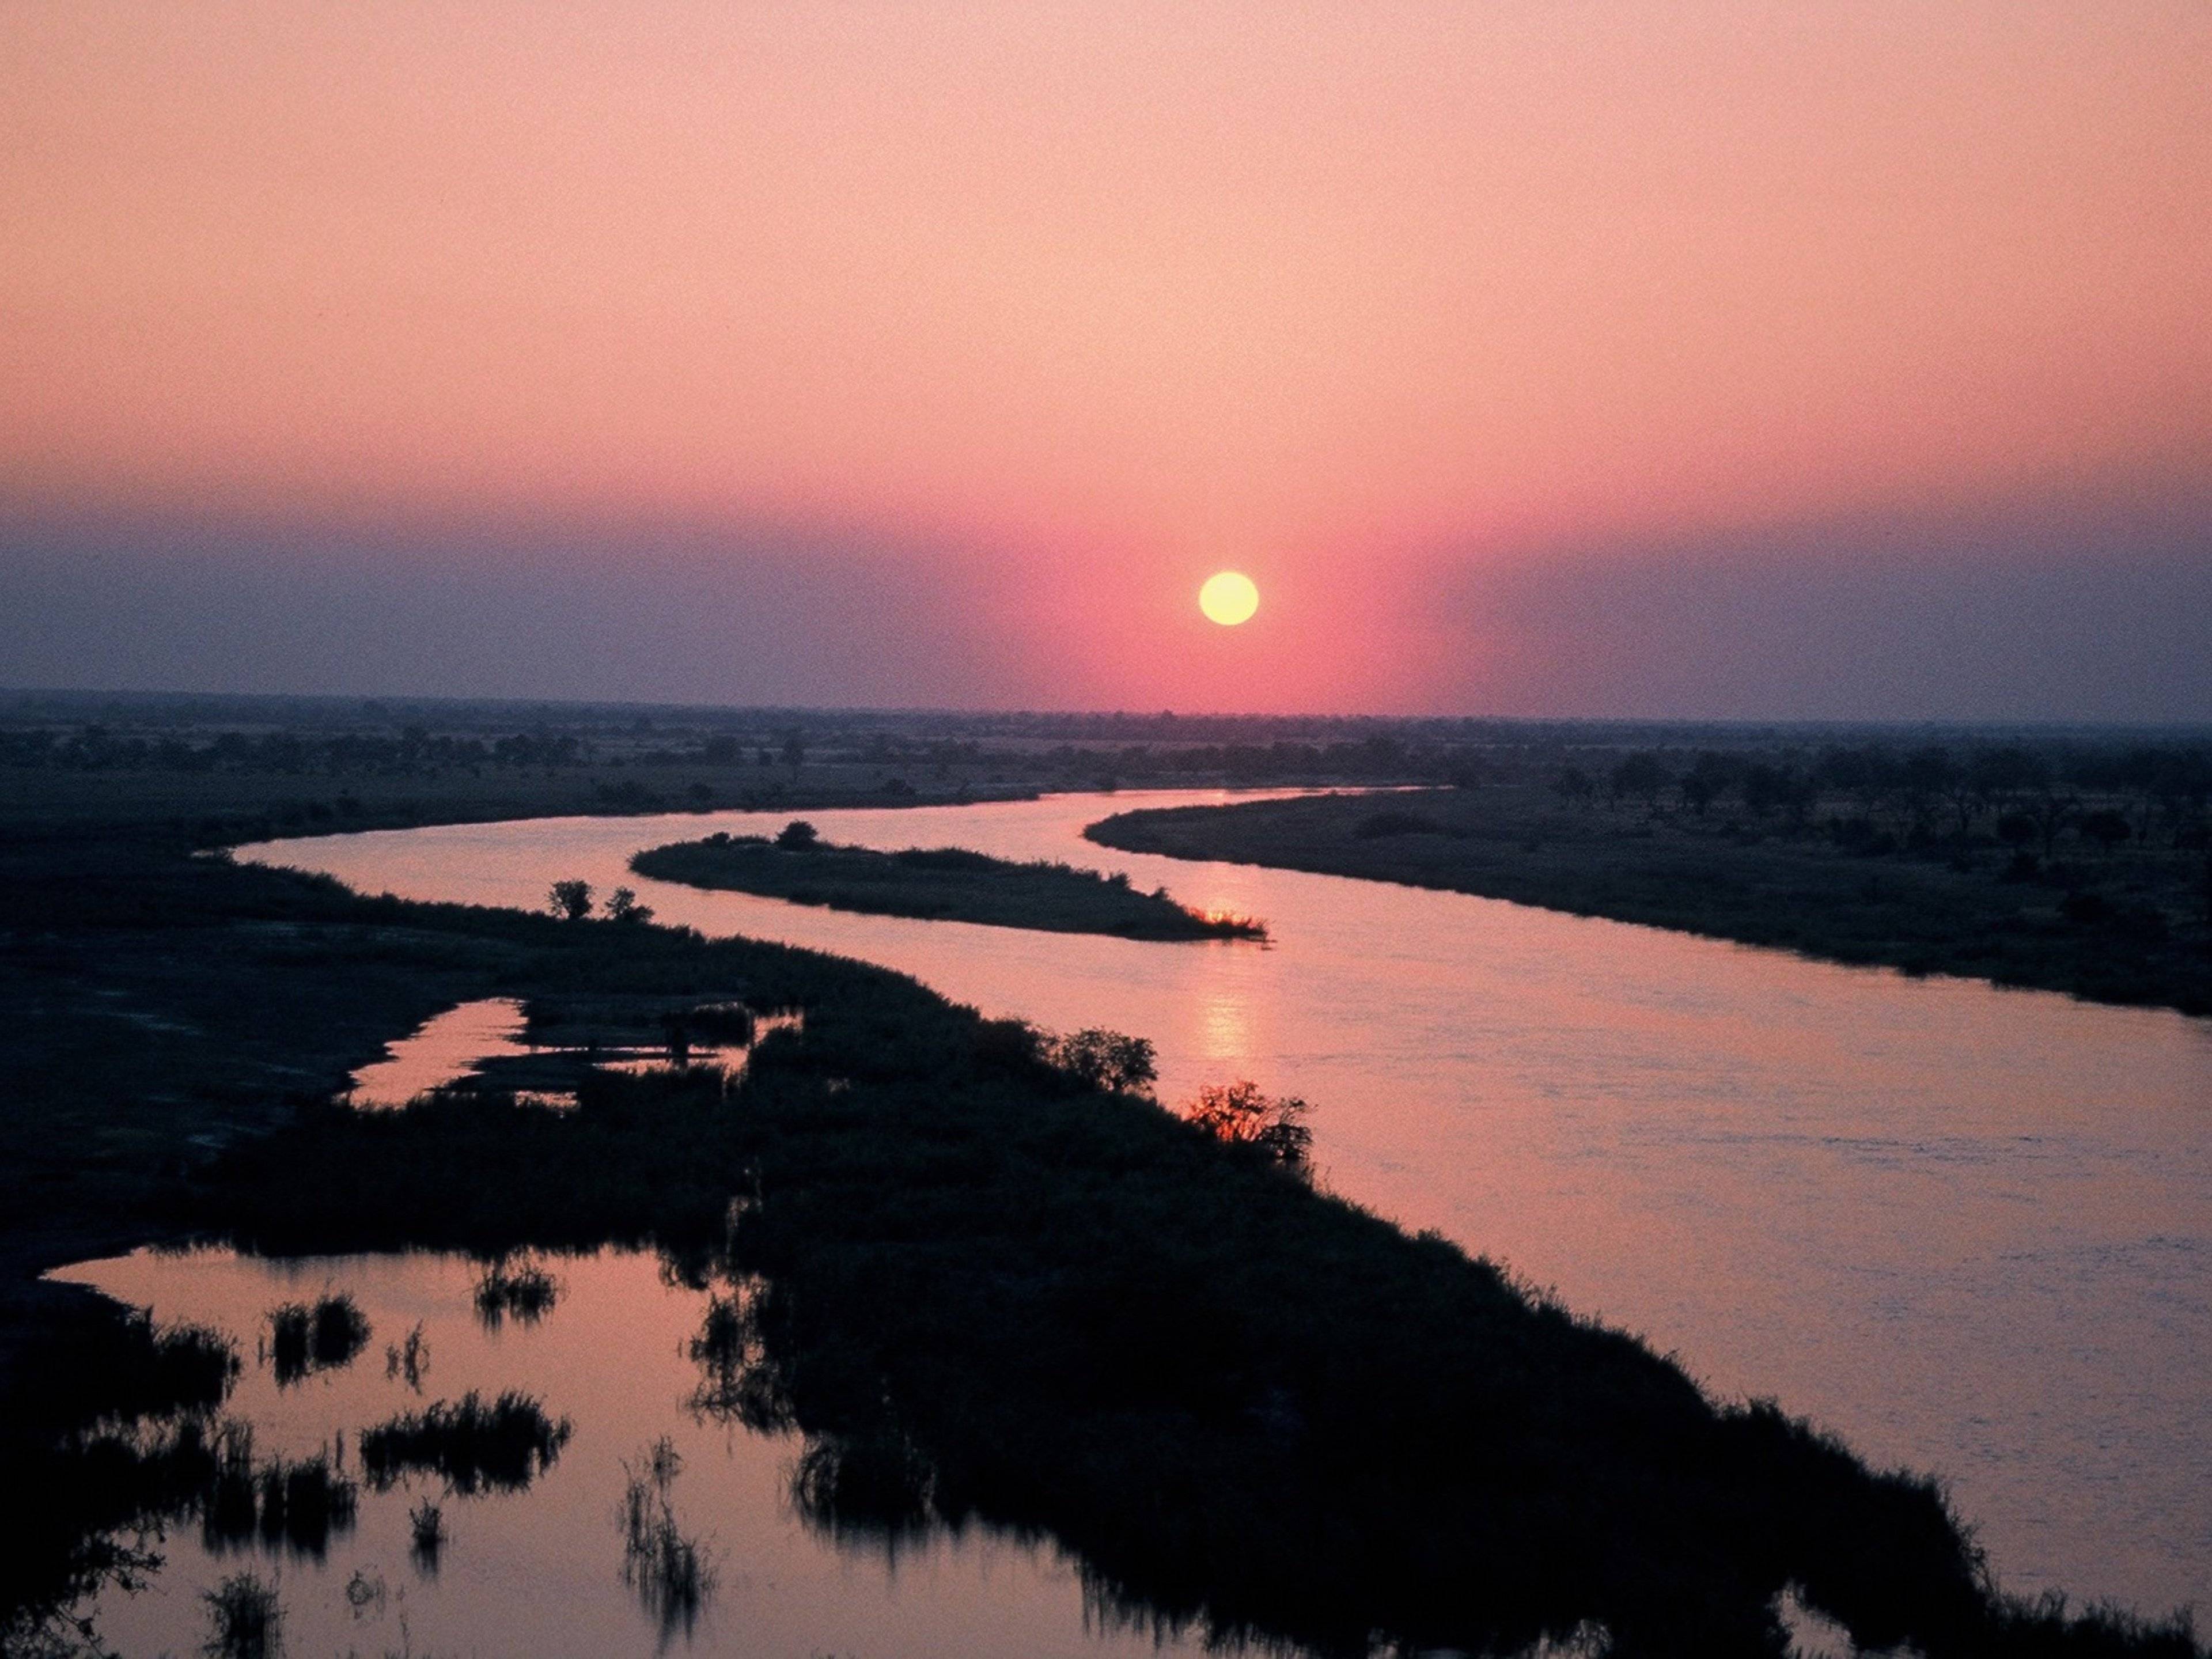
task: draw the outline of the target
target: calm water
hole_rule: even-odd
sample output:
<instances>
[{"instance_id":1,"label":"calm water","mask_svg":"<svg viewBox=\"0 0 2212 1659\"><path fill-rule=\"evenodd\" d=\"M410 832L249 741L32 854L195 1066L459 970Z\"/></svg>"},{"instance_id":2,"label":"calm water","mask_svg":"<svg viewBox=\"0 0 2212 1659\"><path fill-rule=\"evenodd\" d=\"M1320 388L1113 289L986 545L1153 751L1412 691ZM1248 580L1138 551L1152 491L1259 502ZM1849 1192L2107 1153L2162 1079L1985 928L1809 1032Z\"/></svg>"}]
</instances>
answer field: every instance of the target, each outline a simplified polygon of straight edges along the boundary
<instances>
[{"instance_id":1,"label":"calm water","mask_svg":"<svg viewBox=\"0 0 2212 1659\"><path fill-rule=\"evenodd\" d=\"M1081 841L1081 827L1111 811L1218 796L1120 794L941 809L809 813L830 838L884 847L950 845L1123 871L1189 903L1267 917L1274 945L1161 945L851 915L647 882L624 868L631 851L666 840L774 827L786 816L730 813L451 827L270 843L251 856L328 872L368 893L536 907L556 878L635 886L665 921L822 947L901 968L958 1000L1063 1029L1100 1023L1153 1037L1170 1100L1203 1081L1242 1075L1313 1100L1318 1162L1334 1188L1413 1226L1432 1226L1674 1354L1722 1395L1767 1395L1839 1431L1869 1457L1941 1472L2009 1589L2212 1607L2212 1024L1953 981L1922 981L1469 897L1325 877L1124 855ZM571 1328L627 1316L614 1298L562 1311ZM1062 1583L1070 1632L1081 1626L1073 1589Z\"/></svg>"},{"instance_id":2,"label":"calm water","mask_svg":"<svg viewBox=\"0 0 2212 1659\"><path fill-rule=\"evenodd\" d=\"M706 1294L665 1284L654 1256L610 1249L588 1258L544 1258L562 1291L542 1320L486 1326L473 1299L479 1267L453 1256L423 1254L275 1262L216 1251L165 1256L145 1252L58 1273L171 1318L215 1325L240 1340L246 1364L227 1415L252 1425L255 1457L308 1458L344 1440L344 1468L357 1474L361 1429L434 1402L522 1388L574 1431L527 1492L447 1496L442 1480L418 1476L382 1494L363 1487L352 1524L333 1533L322 1556L259 1546L211 1551L190 1523L165 1540L166 1565L138 1595L105 1594L96 1607L100 1637L126 1656L197 1652L211 1629L202 1595L228 1575L250 1566L278 1590L287 1652L295 1656L606 1656L672 1650L791 1659L834 1656L994 1659L1153 1653L1151 1635L1102 1627L1090 1613L1078 1574L1054 1552L975 1532L904 1545L894 1560L878 1547L842 1547L799 1523L786 1498L798 1440L755 1435L691 1407L702 1373L686 1352L704 1316ZM683 1462L667 1497L679 1528L702 1542L717 1582L692 1626L666 1620L625 1581L622 1507L628 1471L665 1435ZM283 1388L255 1350L271 1307L332 1291L351 1294L372 1326L368 1348L349 1364ZM411 1551L410 1507L441 1498L448 1540L427 1572ZM428 1358L416 1389L384 1353L419 1328Z\"/></svg>"}]
</instances>

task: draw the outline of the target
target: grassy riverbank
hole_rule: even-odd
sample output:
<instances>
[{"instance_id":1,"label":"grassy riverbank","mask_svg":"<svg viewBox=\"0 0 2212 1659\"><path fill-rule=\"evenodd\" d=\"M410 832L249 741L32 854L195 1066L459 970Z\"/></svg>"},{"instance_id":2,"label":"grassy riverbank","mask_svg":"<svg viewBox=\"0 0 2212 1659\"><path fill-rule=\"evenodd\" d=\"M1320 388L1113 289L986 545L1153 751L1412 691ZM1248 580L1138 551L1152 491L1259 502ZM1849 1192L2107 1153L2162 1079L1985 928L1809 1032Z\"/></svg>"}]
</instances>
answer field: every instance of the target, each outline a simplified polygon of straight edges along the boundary
<instances>
[{"instance_id":1,"label":"grassy riverbank","mask_svg":"<svg viewBox=\"0 0 2212 1659\"><path fill-rule=\"evenodd\" d=\"M820 842L802 822L776 839L720 835L647 849L632 858L631 867L642 875L697 887L735 890L848 911L1164 941L1218 939L1264 939L1265 927L1248 918L1203 915L1175 902L1164 890L1148 893L1133 889L1127 879L1049 861L1014 862L957 848L884 851Z\"/></svg>"},{"instance_id":2,"label":"grassy riverbank","mask_svg":"<svg viewBox=\"0 0 2212 1659\"><path fill-rule=\"evenodd\" d=\"M1827 828L1863 819L1768 817L1656 810L1643 801L1570 803L1550 788L1489 787L1370 796L1337 795L1115 814L1085 830L1091 840L1124 850L1283 867L1449 890L1793 951L1842 963L1954 975L2067 993L2089 1000L2212 1013L2212 933L2204 853L2194 848L2103 847L2067 836L2047 859L1981 836L1923 836Z\"/></svg>"},{"instance_id":3,"label":"grassy riverbank","mask_svg":"<svg viewBox=\"0 0 2212 1659\"><path fill-rule=\"evenodd\" d=\"M2193 1651L2113 1618L2073 1625L1991 1601L1973 1553L1929 1482L1879 1474L1769 1408L1717 1409L1668 1361L1540 1299L1437 1237L1415 1238L1312 1188L1256 1149L1224 1146L1138 1097L1097 1092L1054 1069L1026 1029L981 1021L896 975L758 946L698 945L702 975L803 1005L804 1029L770 1036L733 1092L713 1074L602 1079L571 1115L463 1100L371 1115L326 1110L230 1153L188 1193L193 1217L276 1251L657 1243L678 1275L715 1292L695 1343L700 1410L807 1435L797 1498L810 1520L842 1533L895 1534L981 1521L1054 1534L1078 1552L1106 1600L1133 1613L1357 1654L1376 1638L1501 1652L1595 1621L1614 1633L1617 1654L1778 1655L1772 1598L1790 1583L1874 1646L1911 1638L1929 1654Z\"/></svg>"},{"instance_id":4,"label":"grassy riverbank","mask_svg":"<svg viewBox=\"0 0 2212 1659\"><path fill-rule=\"evenodd\" d=\"M0 1014L10 1019L0 1162L12 1323L0 1389L0 1485L54 1496L26 1517L40 1534L0 1574L10 1608L119 1562L109 1546L134 1514L188 1516L213 1455L204 1439L76 1437L101 1414L153 1421L228 1386L218 1349L131 1328L88 1298L25 1300L26 1275L68 1257L211 1231L280 1250L654 1242L677 1272L716 1291L697 1341L702 1407L808 1436L799 1503L818 1524L862 1532L984 1520L1060 1537L1115 1605L1358 1652L1374 1632L1481 1649L1602 1620L1622 1653L1776 1654L1771 1598L1788 1581L1874 1644L1911 1636L1931 1654L2195 1653L2185 1637L2004 1607L1982 1589L1972 1551L1925 1481L1880 1474L1771 1411L1717 1410L1669 1362L1526 1294L1492 1267L1316 1193L1255 1149L1222 1146L1142 1100L1087 1087L1023 1027L986 1022L900 975L812 953L647 926L359 897L319 879L192 855L205 829L140 819L96 836L19 818L0 839ZM361 1115L324 1104L344 1073L440 1006L489 994L804 1010L803 1029L771 1036L736 1086L714 1073L596 1079L568 1115L481 1097Z\"/></svg>"}]
</instances>

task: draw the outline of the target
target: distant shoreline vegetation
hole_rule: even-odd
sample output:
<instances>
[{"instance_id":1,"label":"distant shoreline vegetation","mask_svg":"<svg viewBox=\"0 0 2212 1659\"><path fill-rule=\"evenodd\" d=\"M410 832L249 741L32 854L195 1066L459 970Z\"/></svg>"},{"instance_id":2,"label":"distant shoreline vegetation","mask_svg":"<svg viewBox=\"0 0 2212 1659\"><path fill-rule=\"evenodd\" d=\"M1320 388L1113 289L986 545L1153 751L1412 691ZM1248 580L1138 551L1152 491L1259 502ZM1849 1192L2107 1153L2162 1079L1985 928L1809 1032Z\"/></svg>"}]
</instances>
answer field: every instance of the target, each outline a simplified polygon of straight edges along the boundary
<instances>
[{"instance_id":1,"label":"distant shoreline vegetation","mask_svg":"<svg viewBox=\"0 0 2212 1659\"><path fill-rule=\"evenodd\" d=\"M1803 756L1629 750L1610 765L1565 763L1547 783L1522 775L1415 793L1323 796L1116 813L1085 830L1091 842L1135 853L1288 868L1447 890L1801 952L1818 958L2066 993L2089 1000L2212 1015L2212 747L1893 749L1869 744Z\"/></svg>"},{"instance_id":2,"label":"distant shoreline vegetation","mask_svg":"<svg viewBox=\"0 0 2212 1659\"><path fill-rule=\"evenodd\" d=\"M1048 931L1093 933L1143 940L1266 939L1265 924L1249 917L1200 913L1174 901L1164 888L1147 893L1133 888L1124 875L1109 876L1052 861L1017 863L959 848L884 851L824 842L805 820L795 820L775 837L716 836L646 849L633 857L630 867L643 876L700 888L734 890L842 910Z\"/></svg>"}]
</instances>

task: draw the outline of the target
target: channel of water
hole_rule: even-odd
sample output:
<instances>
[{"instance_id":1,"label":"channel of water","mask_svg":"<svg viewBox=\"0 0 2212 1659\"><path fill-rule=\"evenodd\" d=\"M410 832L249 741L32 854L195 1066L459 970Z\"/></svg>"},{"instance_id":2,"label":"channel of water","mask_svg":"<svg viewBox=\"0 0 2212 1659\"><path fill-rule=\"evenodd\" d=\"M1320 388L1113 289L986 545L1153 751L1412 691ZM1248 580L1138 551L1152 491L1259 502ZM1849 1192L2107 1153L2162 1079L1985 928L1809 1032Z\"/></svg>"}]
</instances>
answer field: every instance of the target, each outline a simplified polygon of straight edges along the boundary
<instances>
[{"instance_id":1,"label":"channel of water","mask_svg":"<svg viewBox=\"0 0 2212 1659\"><path fill-rule=\"evenodd\" d=\"M1105 1024L1158 1043L1164 1098L1240 1075L1310 1099L1322 1180L1409 1227L1432 1227L1674 1355L1719 1395L1766 1395L1840 1433L1866 1457L1940 1473L2008 1589L2118 1599L2152 1611L2212 1596L2212 1023L1954 981L1921 980L1471 897L1309 874L1130 855L1084 842L1081 828L1113 810L1224 799L1180 791L912 810L808 813L828 838L884 848L949 845L1122 871L1192 905L1266 917L1272 945L1146 943L854 915L645 881L626 870L632 852L668 840L775 829L787 815L719 813L453 826L268 843L242 855L329 873L368 893L535 908L556 878L635 886L665 921L822 948L902 969L957 1000L1061 1029ZM775 1484L725 1432L725 1460L753 1469L750 1500L697 1478L694 1489L750 1563L797 1548L839 1564L844 1605L897 1608L924 1583L944 1619L885 1645L856 1627L853 1651L1089 1652L1126 1638L1097 1628L1065 1562L1003 1540L944 1540L921 1562L882 1562L746 1520ZM690 1310L615 1291L575 1297L526 1340L556 1344L515 1370L580 1425L568 1459L606 1471L680 1403L677 1370L643 1412L621 1405L626 1370L594 1370L585 1352L676 1346ZM216 1255L93 1263L70 1273L167 1316L211 1316L246 1335L279 1275L391 1286L390 1324L461 1268L433 1257L283 1266ZM834 1616L802 1645L799 1614L777 1639L725 1599L716 1652L837 1652ZM477 1587L478 1601L510 1600L533 1559L520 1544ZM613 1255L567 1269L583 1285L650 1267ZM538 1651L599 1651L549 1628ZM597 1606L621 1607L601 1563ZM748 1585L800 1582L744 1566ZM586 1477L560 1509L589 1510ZM359 1568L336 1550L317 1573Z\"/></svg>"}]
</instances>

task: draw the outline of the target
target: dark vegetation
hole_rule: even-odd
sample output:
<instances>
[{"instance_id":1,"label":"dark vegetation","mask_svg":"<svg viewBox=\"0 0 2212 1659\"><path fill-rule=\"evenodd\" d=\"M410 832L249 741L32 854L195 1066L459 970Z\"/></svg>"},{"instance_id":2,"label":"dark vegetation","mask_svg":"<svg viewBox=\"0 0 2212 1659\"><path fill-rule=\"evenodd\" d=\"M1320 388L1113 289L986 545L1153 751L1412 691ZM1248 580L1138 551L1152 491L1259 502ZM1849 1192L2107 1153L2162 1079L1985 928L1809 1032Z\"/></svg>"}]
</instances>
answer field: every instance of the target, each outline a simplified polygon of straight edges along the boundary
<instances>
[{"instance_id":1,"label":"dark vegetation","mask_svg":"<svg viewBox=\"0 0 2212 1659\"><path fill-rule=\"evenodd\" d=\"M82 707L53 702L50 733L0 764L0 1490L39 1495L0 1565L0 1630L9 1650L71 1635L64 1612L92 1588L154 1569L146 1526L196 1520L209 1537L308 1553L348 1524L349 1485L336 1458L267 1461L217 1415L238 1357L205 1333L161 1331L95 1299L31 1284L38 1267L146 1241L216 1231L276 1250L452 1245L500 1263L514 1250L648 1240L709 1297L696 1341L697 1410L805 1433L795 1498L817 1522L853 1535L981 1522L1060 1536L1107 1596L1133 1611L1362 1651L1375 1632L1482 1648L1601 1620L1626 1652L1772 1653L1771 1595L1790 1581L1869 1643L1910 1635L1929 1654L2195 1653L2185 1635L1996 1601L1932 1486L1874 1472L1771 1409L1717 1410L1674 1369L1625 1337L1581 1323L1436 1238L1413 1239L1306 1186L1286 1141L1211 1134L1124 1093L1150 1080L1144 1046L1096 1031L1054 1040L953 1008L901 977L812 955L641 925L364 899L313 878L192 855L203 848L289 830L645 806L592 793L617 769L659 802L690 795L658 718L627 717L623 753L472 762L345 748L335 714L319 760L286 771L280 710L210 763L153 755ZM536 1030L690 1031L787 1011L737 1082L709 1066L642 1077L586 1073L574 1113L516 1105L488 1088L372 1115L328 1105L349 1071L441 1006L486 994L524 998ZM1043 779L1092 784L1112 745L1153 744L1161 781L1259 781L1307 739L1224 723L1044 717L957 738L884 716L886 744L950 744L937 783L981 791L995 744ZM1449 826L1461 798L1547 787L1559 732L1317 723L1311 746L1342 781L1452 776L1472 787L1413 811ZM495 1401L439 1403L384 1425L385 1469L486 1480L557 1455L558 1424ZM832 769L897 799L882 762L839 760L821 716L774 746L702 763L774 777L787 805L835 804ZM1626 831L1698 816L1664 791L1607 805L1547 800ZM210 1608L221 1644L274 1638L278 1609L245 1593ZM2062 828L2038 866L2143 846ZM444 1523L427 1497L413 1521L416 1551L434 1560ZM1235 1122L1298 1126L1287 1103L1261 1102ZM1373 848L1425 839L1417 830L1371 835Z\"/></svg>"},{"instance_id":2,"label":"dark vegetation","mask_svg":"<svg viewBox=\"0 0 2212 1659\"><path fill-rule=\"evenodd\" d=\"M2212 748L2187 744L2073 742L1901 747L1873 743L1743 753L1644 750L1565 761L1543 783L1492 781L1390 798L1336 796L1118 814L1091 828L1091 839L1128 850L1284 866L1443 888L1792 950L1834 960L2063 991L2093 1000L2212 1011Z\"/></svg>"},{"instance_id":3,"label":"dark vegetation","mask_svg":"<svg viewBox=\"0 0 2212 1659\"><path fill-rule=\"evenodd\" d=\"M659 1624L664 1641L680 1631L688 1637L714 1589L718 1575L708 1547L679 1526L672 1501L673 1486L683 1468L672 1442L663 1437L632 1462L625 1461L625 1493L617 1519L623 1534L624 1578Z\"/></svg>"},{"instance_id":4,"label":"dark vegetation","mask_svg":"<svg viewBox=\"0 0 2212 1659\"><path fill-rule=\"evenodd\" d=\"M543 1320L555 1306L560 1292L560 1284L546 1268L534 1262L501 1260L489 1265L476 1285L473 1297L479 1319L487 1328L496 1328L510 1318L523 1325L533 1325Z\"/></svg>"},{"instance_id":5,"label":"dark vegetation","mask_svg":"<svg viewBox=\"0 0 2212 1659\"><path fill-rule=\"evenodd\" d=\"M279 1388L296 1383L315 1371L343 1368L365 1347L370 1334L369 1323L349 1295L324 1296L313 1304L286 1304L271 1311L269 1353Z\"/></svg>"},{"instance_id":6,"label":"dark vegetation","mask_svg":"<svg viewBox=\"0 0 2212 1659\"><path fill-rule=\"evenodd\" d=\"M206 1595L213 1633L206 1650L218 1659L262 1659L283 1651L281 1601L276 1589L249 1571L230 1576Z\"/></svg>"},{"instance_id":7,"label":"dark vegetation","mask_svg":"<svg viewBox=\"0 0 2212 1659\"><path fill-rule=\"evenodd\" d=\"M768 1036L733 1091L704 1069L594 1079L573 1113L453 1098L373 1115L329 1110L229 1152L192 1191L197 1213L260 1248L293 1251L430 1244L482 1250L652 1241L676 1274L713 1291L691 1353L702 1370L696 1409L807 1435L793 1497L817 1523L851 1536L982 1522L1053 1534L1079 1553L1103 1597L1145 1615L1363 1653L1371 1637L1501 1650L1598 1620L1626 1653L1778 1653L1771 1600L1789 1583L1871 1645L1911 1638L1929 1654L2194 1652L2186 1637L2032 1613L1990 1597L1974 1553L1929 1482L1877 1474L1774 1408L1717 1409L1675 1369L1626 1337L1578 1321L1434 1237L1414 1238L1314 1189L1260 1133L1210 1133L1135 1097L1085 1088L1025 1027L982 1021L898 977L853 966L805 1000L805 1025ZM1224 1109L1231 1123L1296 1124L1290 1104L1255 1098Z\"/></svg>"},{"instance_id":8,"label":"dark vegetation","mask_svg":"<svg viewBox=\"0 0 2212 1659\"><path fill-rule=\"evenodd\" d=\"M360 1433L358 1455L369 1481L384 1491L410 1474L433 1474L442 1479L452 1491L466 1495L490 1490L522 1491L555 1463L572 1432L568 1421L549 1419L537 1399L510 1389L488 1403L472 1390L457 1402L437 1402L422 1411L405 1413Z\"/></svg>"},{"instance_id":9,"label":"dark vegetation","mask_svg":"<svg viewBox=\"0 0 2212 1659\"><path fill-rule=\"evenodd\" d=\"M1133 889L1127 879L1045 860L1018 863L958 848L882 851L824 842L800 819L774 839L718 833L702 840L660 846L636 854L630 866L647 877L700 887L736 890L850 911L1155 940L1267 938L1264 925L1248 918L1202 915L1176 903L1164 888L1150 893Z\"/></svg>"}]
</instances>

